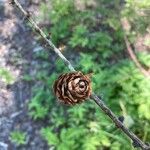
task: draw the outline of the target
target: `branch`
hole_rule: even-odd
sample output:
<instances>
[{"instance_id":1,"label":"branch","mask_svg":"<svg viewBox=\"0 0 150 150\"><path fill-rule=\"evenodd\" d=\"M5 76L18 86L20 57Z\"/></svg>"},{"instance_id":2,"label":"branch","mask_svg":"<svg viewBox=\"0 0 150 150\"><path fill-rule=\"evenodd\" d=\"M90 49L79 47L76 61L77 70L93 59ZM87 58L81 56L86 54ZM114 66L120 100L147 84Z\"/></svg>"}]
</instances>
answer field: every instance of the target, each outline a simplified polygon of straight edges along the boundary
<instances>
[{"instance_id":1,"label":"branch","mask_svg":"<svg viewBox=\"0 0 150 150\"><path fill-rule=\"evenodd\" d=\"M135 147L139 147L143 150L149 150L150 148L149 146L145 144L133 133L127 128L124 125L115 115L104 103L101 98L100 98L93 93L90 97L103 111L115 124L118 128L119 128L132 140L133 144ZM18 8L23 14L26 18L32 25L32 26L41 36L50 47L53 51L54 50L57 55L61 58L71 71L75 71L74 67L71 64L63 55L59 50L60 49L56 48L54 44L48 39L46 35L38 26L33 19L29 14L28 12L24 10L24 9L17 0L12 0L11 4L12 4Z\"/></svg>"},{"instance_id":2,"label":"branch","mask_svg":"<svg viewBox=\"0 0 150 150\"><path fill-rule=\"evenodd\" d=\"M124 39L127 49L128 52L131 58L135 64L143 74L144 76L149 77L150 75L150 73L145 69L144 69L136 57L136 56L133 51L131 47L130 42L129 42L127 37L124 33ZM125 26L124 21L122 18L121 22L123 30L126 31L126 27Z\"/></svg>"}]
</instances>

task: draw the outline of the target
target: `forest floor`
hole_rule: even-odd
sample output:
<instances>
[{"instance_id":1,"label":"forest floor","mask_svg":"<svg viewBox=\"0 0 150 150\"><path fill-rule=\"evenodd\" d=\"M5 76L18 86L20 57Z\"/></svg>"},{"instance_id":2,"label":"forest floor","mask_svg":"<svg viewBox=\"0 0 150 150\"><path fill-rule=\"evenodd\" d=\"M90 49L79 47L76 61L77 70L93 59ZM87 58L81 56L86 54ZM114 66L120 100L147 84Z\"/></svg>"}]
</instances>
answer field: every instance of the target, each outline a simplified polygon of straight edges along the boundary
<instances>
[{"instance_id":1,"label":"forest floor","mask_svg":"<svg viewBox=\"0 0 150 150\"><path fill-rule=\"evenodd\" d=\"M10 84L6 84L4 80L0 76L0 150L49 150L48 146L45 141L43 141L39 134L39 130L44 123L42 124L38 122L32 120L28 114L27 103L31 99L32 95L31 89L34 85L29 82L25 82L22 78L24 74L29 74L33 76L37 71L38 61L34 59L34 53L39 50L42 49L35 39L35 35L31 32L31 28L28 27L25 22L26 22L20 14L9 4L8 0L0 0L0 68L4 68L10 72L13 77L15 77L14 82ZM10 133L15 130L21 130L27 133L27 140L25 145L18 147L10 141ZM21 0L21 4L30 11L33 15L37 16L39 11L38 12L39 4L39 0L34 0L32 3L32 0L27 1L25 0ZM138 41L135 46L136 46L136 50L146 48L141 46L143 38L140 37Z\"/></svg>"},{"instance_id":2,"label":"forest floor","mask_svg":"<svg viewBox=\"0 0 150 150\"><path fill-rule=\"evenodd\" d=\"M37 123L31 119L27 113L27 103L30 99L32 95L31 92L31 87L32 87L31 83L23 81L21 77L25 74L30 74L34 75L36 72L36 67L38 63L33 57L34 52L42 48L35 40L30 28L26 26L22 16L11 6L7 0L0 0L0 68L8 70L14 78L14 82L10 84L6 84L4 80L0 76L0 150L40 150L44 149L44 150L48 149L46 143L40 138L39 131L42 123ZM10 141L10 133L15 130L19 130L23 131L27 133L27 144L23 146L18 147ZM38 12L38 0L35 0L33 4L32 1L21 0L21 4L30 11L36 16Z\"/></svg>"}]
</instances>

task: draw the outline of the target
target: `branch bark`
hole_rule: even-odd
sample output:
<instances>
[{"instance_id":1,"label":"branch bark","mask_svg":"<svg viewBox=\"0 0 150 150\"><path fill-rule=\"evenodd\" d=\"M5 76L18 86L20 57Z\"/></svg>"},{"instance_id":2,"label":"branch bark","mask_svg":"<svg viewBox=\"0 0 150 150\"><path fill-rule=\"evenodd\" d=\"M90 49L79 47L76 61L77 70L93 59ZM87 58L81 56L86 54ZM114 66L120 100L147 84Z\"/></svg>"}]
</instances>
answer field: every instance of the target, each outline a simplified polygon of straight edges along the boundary
<instances>
[{"instance_id":1,"label":"branch bark","mask_svg":"<svg viewBox=\"0 0 150 150\"><path fill-rule=\"evenodd\" d=\"M127 128L124 125L117 117L105 104L102 99L98 97L95 93L92 93L92 95L90 97L102 110L115 124L118 128L122 130L132 141L134 145L134 146L139 147L143 150L149 150L150 148L149 146L144 143L133 133ZM23 14L27 20L31 23L33 28L37 31L49 46L52 50L54 50L57 55L61 58L71 71L75 71L74 67L72 65L64 56L59 50L52 42L51 40L47 38L46 34L41 30L33 19L25 9L24 11L24 9L17 0L12 0L11 3L12 4L18 8Z\"/></svg>"}]
</instances>

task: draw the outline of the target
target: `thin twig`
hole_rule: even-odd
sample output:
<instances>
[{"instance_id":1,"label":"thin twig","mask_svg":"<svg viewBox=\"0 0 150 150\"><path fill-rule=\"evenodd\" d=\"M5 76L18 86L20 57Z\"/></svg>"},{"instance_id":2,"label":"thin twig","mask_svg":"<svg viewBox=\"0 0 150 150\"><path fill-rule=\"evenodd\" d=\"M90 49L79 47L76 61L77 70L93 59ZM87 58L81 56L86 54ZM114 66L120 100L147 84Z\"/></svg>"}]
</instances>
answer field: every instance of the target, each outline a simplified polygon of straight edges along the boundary
<instances>
[{"instance_id":1,"label":"thin twig","mask_svg":"<svg viewBox=\"0 0 150 150\"><path fill-rule=\"evenodd\" d=\"M131 45L126 35L124 33L124 39L128 53L129 53L130 57L133 61L137 67L137 69L138 67L141 72L141 74L142 72L144 76L149 77L150 75L150 73L144 68L142 66L138 60L131 47ZM126 31L125 27L124 20L121 20L122 27L124 31Z\"/></svg>"},{"instance_id":2,"label":"thin twig","mask_svg":"<svg viewBox=\"0 0 150 150\"><path fill-rule=\"evenodd\" d=\"M135 64L143 74L144 76L149 77L150 75L148 71L142 67L142 66L139 62L131 47L131 46L126 36L127 35L124 35L124 39L127 49L128 52L131 58Z\"/></svg>"},{"instance_id":3,"label":"thin twig","mask_svg":"<svg viewBox=\"0 0 150 150\"><path fill-rule=\"evenodd\" d=\"M124 125L115 115L104 103L97 95L93 93L90 98L95 101L98 106L102 109L105 114L111 118L111 119L115 124L118 128L120 128L131 140L132 138L132 141L134 145L134 146L139 147L143 150L149 150L150 148L150 147L142 142L135 134L130 131L129 130L129 129L124 126ZM21 12L23 13L27 20L31 23L33 28L40 34L45 41L50 47L50 48L54 50L57 55L61 58L68 67L70 70L71 71L75 71L74 67L71 64L64 56L59 50L59 49L55 47L55 46L51 41L51 40L47 38L46 34L41 30L32 18L23 8L17 0L13 0L11 3L18 7Z\"/></svg>"}]
</instances>

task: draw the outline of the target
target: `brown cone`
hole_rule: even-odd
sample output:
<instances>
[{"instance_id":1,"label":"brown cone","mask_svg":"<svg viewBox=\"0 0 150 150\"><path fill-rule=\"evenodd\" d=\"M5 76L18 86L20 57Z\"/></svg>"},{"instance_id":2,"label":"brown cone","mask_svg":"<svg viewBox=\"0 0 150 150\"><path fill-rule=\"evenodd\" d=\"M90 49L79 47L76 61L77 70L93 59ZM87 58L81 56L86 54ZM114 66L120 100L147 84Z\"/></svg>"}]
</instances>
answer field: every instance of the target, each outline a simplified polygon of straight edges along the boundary
<instances>
[{"instance_id":1,"label":"brown cone","mask_svg":"<svg viewBox=\"0 0 150 150\"><path fill-rule=\"evenodd\" d=\"M72 73L68 73L60 75L59 77L55 82L53 88L54 88L54 92L57 98L62 102L66 104L71 104L73 105L77 103L81 103L83 101L91 95L91 84L90 75L84 75L80 72L70 72Z\"/></svg>"}]
</instances>

